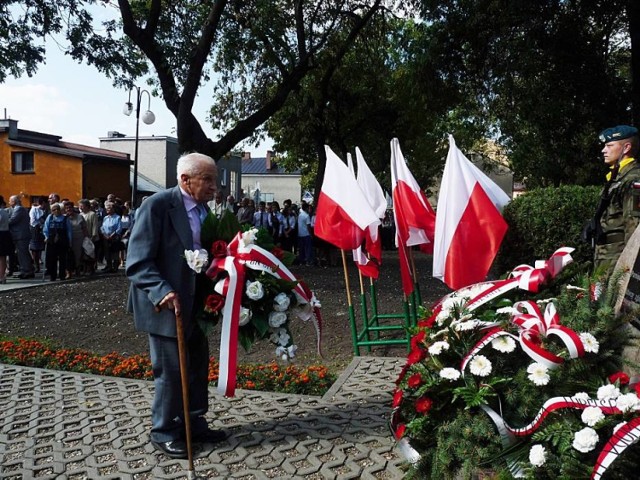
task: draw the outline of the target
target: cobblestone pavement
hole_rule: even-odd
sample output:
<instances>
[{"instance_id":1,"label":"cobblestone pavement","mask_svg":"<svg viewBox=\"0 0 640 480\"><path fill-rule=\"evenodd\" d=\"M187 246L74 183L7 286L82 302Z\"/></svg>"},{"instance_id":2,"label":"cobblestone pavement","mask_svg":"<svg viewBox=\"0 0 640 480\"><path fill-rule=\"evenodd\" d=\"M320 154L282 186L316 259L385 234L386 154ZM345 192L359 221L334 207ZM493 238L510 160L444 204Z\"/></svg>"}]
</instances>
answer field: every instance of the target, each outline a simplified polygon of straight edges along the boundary
<instances>
[{"instance_id":1,"label":"cobblestone pavement","mask_svg":"<svg viewBox=\"0 0 640 480\"><path fill-rule=\"evenodd\" d=\"M246 391L238 391L235 398L225 398L211 391L208 417L211 427L223 429L230 436L214 448L195 455L194 464L198 478L272 479L400 479L402 462L388 426L393 383L404 361L398 358L356 357L330 390L322 397ZM154 450L149 442L150 410L153 388L152 382L61 372L0 364L0 479L169 479L186 478L187 461L172 459Z\"/></svg>"}]
</instances>

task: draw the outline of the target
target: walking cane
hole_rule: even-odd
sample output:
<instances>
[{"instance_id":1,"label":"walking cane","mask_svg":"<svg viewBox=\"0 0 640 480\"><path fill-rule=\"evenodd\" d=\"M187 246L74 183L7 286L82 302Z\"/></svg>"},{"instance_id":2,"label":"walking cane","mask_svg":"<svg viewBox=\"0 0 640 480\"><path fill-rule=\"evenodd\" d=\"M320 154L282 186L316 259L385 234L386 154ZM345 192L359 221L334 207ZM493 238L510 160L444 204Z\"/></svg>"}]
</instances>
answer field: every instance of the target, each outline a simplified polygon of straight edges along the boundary
<instances>
[{"instance_id":1,"label":"walking cane","mask_svg":"<svg viewBox=\"0 0 640 480\"><path fill-rule=\"evenodd\" d=\"M189 384L187 367L186 350L182 318L181 313L176 313L176 326L178 346L180 371L181 375L182 392L186 440L188 459L188 466L187 479L194 480L197 478L194 470L193 461L193 456L191 430L191 425L189 411Z\"/></svg>"}]
</instances>

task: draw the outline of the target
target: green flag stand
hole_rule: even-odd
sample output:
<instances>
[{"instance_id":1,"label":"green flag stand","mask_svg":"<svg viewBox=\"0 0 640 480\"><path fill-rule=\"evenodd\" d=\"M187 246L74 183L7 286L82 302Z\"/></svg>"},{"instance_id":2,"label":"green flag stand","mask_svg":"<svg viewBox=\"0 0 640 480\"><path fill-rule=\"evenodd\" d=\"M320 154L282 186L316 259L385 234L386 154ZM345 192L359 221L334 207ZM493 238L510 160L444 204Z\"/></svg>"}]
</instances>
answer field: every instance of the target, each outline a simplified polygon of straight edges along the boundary
<instances>
[{"instance_id":1,"label":"green flag stand","mask_svg":"<svg viewBox=\"0 0 640 480\"><path fill-rule=\"evenodd\" d=\"M403 297L402 312L381 314L377 300L377 292L375 282L370 278L369 293L371 308L371 314L369 314L368 303L361 272L359 270L360 288L360 306L362 328L358 329L355 313L355 309L352 302L345 252L341 249L349 315L354 352L354 356L360 356L360 347L366 347L368 353L373 346L406 345L408 351L410 347L410 339L409 328L416 325L418 318L419 294L416 281L412 295ZM396 331L404 331L403 338L382 338L380 334L384 332L393 332ZM388 322L396 320L400 322ZM414 279L415 275L415 265L414 267Z\"/></svg>"}]
</instances>

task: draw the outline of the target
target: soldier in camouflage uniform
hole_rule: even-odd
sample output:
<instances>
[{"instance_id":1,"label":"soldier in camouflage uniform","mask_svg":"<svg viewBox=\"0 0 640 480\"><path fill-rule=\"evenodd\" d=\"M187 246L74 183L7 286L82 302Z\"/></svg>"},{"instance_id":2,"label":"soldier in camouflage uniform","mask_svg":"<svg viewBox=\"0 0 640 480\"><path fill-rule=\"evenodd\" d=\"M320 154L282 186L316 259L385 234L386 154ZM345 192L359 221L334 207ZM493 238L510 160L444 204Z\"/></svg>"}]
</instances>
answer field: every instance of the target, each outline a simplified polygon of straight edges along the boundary
<instances>
[{"instance_id":1,"label":"soldier in camouflage uniform","mask_svg":"<svg viewBox=\"0 0 640 480\"><path fill-rule=\"evenodd\" d=\"M594 228L592 236L595 247L594 265L596 269L605 269L610 274L627 242L640 222L640 163L635 160L640 144L638 136L638 130L634 127L623 125L604 130L599 137L604 144L603 153L604 161L611 169L607 176L607 181L603 190L600 203L592 224Z\"/></svg>"}]
</instances>

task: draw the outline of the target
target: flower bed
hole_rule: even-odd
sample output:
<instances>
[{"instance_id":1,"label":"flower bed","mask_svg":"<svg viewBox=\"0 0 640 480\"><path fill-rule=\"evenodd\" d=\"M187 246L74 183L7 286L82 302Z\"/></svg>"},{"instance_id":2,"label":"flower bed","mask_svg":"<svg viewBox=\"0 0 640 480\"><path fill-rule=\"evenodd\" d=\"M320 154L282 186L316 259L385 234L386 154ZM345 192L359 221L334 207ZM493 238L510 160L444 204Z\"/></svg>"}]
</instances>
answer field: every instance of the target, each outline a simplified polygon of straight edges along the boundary
<instances>
[{"instance_id":1,"label":"flower bed","mask_svg":"<svg viewBox=\"0 0 640 480\"><path fill-rule=\"evenodd\" d=\"M623 371L622 350L628 340L626 318L613 315L617 289L597 292L587 277L580 288L562 283L559 272L570 260L568 248L542 265L518 269L513 278L475 285L447 296L412 330L411 351L398 380L393 402L392 424L397 438L410 463L409 478L469 478L483 467L499 478L569 479L598 478L606 471L607 478L636 478L640 448L635 443L640 435L640 403L637 379L630 379Z\"/></svg>"},{"instance_id":2,"label":"flower bed","mask_svg":"<svg viewBox=\"0 0 640 480\"><path fill-rule=\"evenodd\" d=\"M50 369L136 379L152 380L153 376L148 355L137 355L126 357L114 352L102 357L84 349L60 349L48 342L33 339L17 338L19 339L0 338L0 363ZM323 395L336 379L336 375L323 366L300 367L295 365L282 365L274 363L264 365L242 364L237 368L238 387L242 389L313 395ZM209 364L209 381L216 384L218 377L218 362L212 358Z\"/></svg>"}]
</instances>

